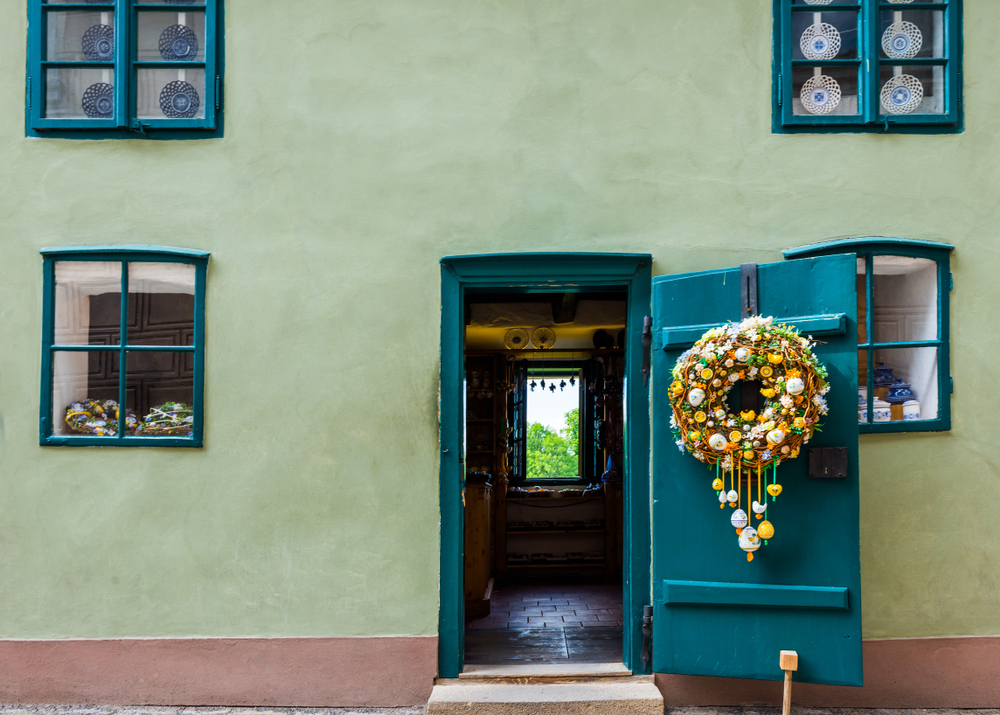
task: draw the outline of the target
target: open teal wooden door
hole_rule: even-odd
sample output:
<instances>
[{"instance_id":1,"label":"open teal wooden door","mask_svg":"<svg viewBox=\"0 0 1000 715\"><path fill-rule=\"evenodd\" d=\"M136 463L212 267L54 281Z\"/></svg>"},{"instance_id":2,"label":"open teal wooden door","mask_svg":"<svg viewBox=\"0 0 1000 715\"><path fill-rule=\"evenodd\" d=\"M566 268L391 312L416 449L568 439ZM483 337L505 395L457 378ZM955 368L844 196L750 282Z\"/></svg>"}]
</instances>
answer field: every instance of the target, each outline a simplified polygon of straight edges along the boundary
<instances>
[{"instance_id":1,"label":"open teal wooden door","mask_svg":"<svg viewBox=\"0 0 1000 715\"><path fill-rule=\"evenodd\" d=\"M741 299L741 268L660 277L653 280L654 340L652 362L652 522L654 613L652 646L654 672L777 680L784 676L778 666L780 650L796 650L799 656L798 681L847 685L862 685L858 463L856 258L851 254L756 266L757 307L753 310L753 289ZM776 533L749 563L730 522L731 508L722 509L711 485L716 473L675 446L668 393L674 361L708 329L743 317L749 299L749 310L798 327L820 341L814 351L829 372L829 411L819 431L796 458L782 463L778 472L783 491L767 513ZM810 478L810 449L840 447L847 449L846 475L840 478ZM755 273L744 269L742 282Z\"/></svg>"}]
</instances>

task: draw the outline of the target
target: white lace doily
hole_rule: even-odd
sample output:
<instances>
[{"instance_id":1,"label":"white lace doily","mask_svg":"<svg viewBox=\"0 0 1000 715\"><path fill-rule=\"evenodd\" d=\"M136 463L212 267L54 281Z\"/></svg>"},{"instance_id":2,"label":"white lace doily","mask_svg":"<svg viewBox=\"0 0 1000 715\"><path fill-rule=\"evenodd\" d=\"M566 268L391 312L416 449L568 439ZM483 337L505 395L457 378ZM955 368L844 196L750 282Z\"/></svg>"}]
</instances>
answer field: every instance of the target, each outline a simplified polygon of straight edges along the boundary
<instances>
[{"instance_id":1,"label":"white lace doily","mask_svg":"<svg viewBox=\"0 0 1000 715\"><path fill-rule=\"evenodd\" d=\"M834 0L805 0L805 3L809 5L825 5L829 4Z\"/></svg>"},{"instance_id":2,"label":"white lace doily","mask_svg":"<svg viewBox=\"0 0 1000 715\"><path fill-rule=\"evenodd\" d=\"M809 78L803 85L800 93L800 97L803 107L812 114L827 114L833 111L839 104L842 95L839 83L831 77L826 75L819 75Z\"/></svg>"},{"instance_id":3,"label":"white lace doily","mask_svg":"<svg viewBox=\"0 0 1000 715\"><path fill-rule=\"evenodd\" d=\"M903 21L891 24L885 31L882 37L881 44L883 50L888 57L895 59L907 59L915 57L922 47L922 34L918 26L910 22Z\"/></svg>"},{"instance_id":4,"label":"white lace doily","mask_svg":"<svg viewBox=\"0 0 1000 715\"><path fill-rule=\"evenodd\" d=\"M834 26L827 23L817 23L806 28L800 39L800 47L805 57L811 60L834 59L840 51L841 43L840 33Z\"/></svg>"},{"instance_id":5,"label":"white lace doily","mask_svg":"<svg viewBox=\"0 0 1000 715\"><path fill-rule=\"evenodd\" d=\"M921 82L915 76L903 74L892 78L886 82L881 91L881 105L888 114L899 114L910 113L916 110L920 104L924 94Z\"/></svg>"},{"instance_id":6,"label":"white lace doily","mask_svg":"<svg viewBox=\"0 0 1000 715\"><path fill-rule=\"evenodd\" d=\"M896 4L909 4L913 2L915 0L888 0L889 3Z\"/></svg>"}]
</instances>

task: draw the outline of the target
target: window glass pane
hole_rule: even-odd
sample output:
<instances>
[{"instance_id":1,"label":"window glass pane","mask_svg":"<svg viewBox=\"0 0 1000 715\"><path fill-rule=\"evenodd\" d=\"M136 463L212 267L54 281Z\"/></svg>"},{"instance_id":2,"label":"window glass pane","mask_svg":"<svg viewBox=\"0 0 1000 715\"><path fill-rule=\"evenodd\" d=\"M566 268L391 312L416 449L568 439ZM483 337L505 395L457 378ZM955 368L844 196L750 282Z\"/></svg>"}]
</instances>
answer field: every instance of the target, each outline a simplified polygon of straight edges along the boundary
<instances>
[{"instance_id":1,"label":"window glass pane","mask_svg":"<svg viewBox=\"0 0 1000 715\"><path fill-rule=\"evenodd\" d=\"M880 113L884 115L929 114L941 114L946 112L945 95L945 74L943 66L926 66L881 64L880 69Z\"/></svg>"},{"instance_id":2,"label":"window glass pane","mask_svg":"<svg viewBox=\"0 0 1000 715\"><path fill-rule=\"evenodd\" d=\"M110 9L103 11L80 11L50 12L46 13L47 34L46 39L46 59L50 61L114 61L114 14Z\"/></svg>"},{"instance_id":3,"label":"window glass pane","mask_svg":"<svg viewBox=\"0 0 1000 715\"><path fill-rule=\"evenodd\" d=\"M117 436L118 386L118 353L114 351L84 352L57 351L53 355L53 435L85 435L103 437Z\"/></svg>"},{"instance_id":4,"label":"window glass pane","mask_svg":"<svg viewBox=\"0 0 1000 715\"><path fill-rule=\"evenodd\" d=\"M88 345L95 344L118 345L120 337L121 264L116 262L59 261L55 265L55 325L54 342L58 345Z\"/></svg>"},{"instance_id":5,"label":"window glass pane","mask_svg":"<svg viewBox=\"0 0 1000 715\"><path fill-rule=\"evenodd\" d=\"M114 74L111 68L59 68L46 70L45 105L45 117L52 118L112 119L114 111Z\"/></svg>"},{"instance_id":6,"label":"window glass pane","mask_svg":"<svg viewBox=\"0 0 1000 715\"><path fill-rule=\"evenodd\" d=\"M181 11L179 12L142 12L138 14L138 26L137 59L141 61L205 61L205 13L201 11Z\"/></svg>"},{"instance_id":7,"label":"window glass pane","mask_svg":"<svg viewBox=\"0 0 1000 715\"><path fill-rule=\"evenodd\" d=\"M792 4L796 6L814 6L818 10L822 10L822 6L830 4L835 1L839 4L857 4L859 0L792 0Z\"/></svg>"},{"instance_id":8,"label":"window glass pane","mask_svg":"<svg viewBox=\"0 0 1000 715\"><path fill-rule=\"evenodd\" d=\"M204 69L139 69L137 73L137 110L139 118L156 119L170 118L175 119L205 118L205 100Z\"/></svg>"},{"instance_id":9,"label":"window glass pane","mask_svg":"<svg viewBox=\"0 0 1000 715\"><path fill-rule=\"evenodd\" d=\"M855 115L859 114L858 83L858 66L849 67L793 67L793 83L789 88L794 115Z\"/></svg>"},{"instance_id":10,"label":"window glass pane","mask_svg":"<svg viewBox=\"0 0 1000 715\"><path fill-rule=\"evenodd\" d=\"M792 40L791 44L793 60L807 59L812 60L847 59L858 57L858 11L844 11L822 12L792 12L791 30Z\"/></svg>"},{"instance_id":11,"label":"window glass pane","mask_svg":"<svg viewBox=\"0 0 1000 715\"><path fill-rule=\"evenodd\" d=\"M205 0L136 0L136 4L140 5L147 4L162 4L177 5L181 6L186 5L205 6Z\"/></svg>"},{"instance_id":12,"label":"window glass pane","mask_svg":"<svg viewBox=\"0 0 1000 715\"><path fill-rule=\"evenodd\" d=\"M919 10L917 11L882 11L880 17L880 57L885 58L897 59L924 58L944 58L944 15L943 11Z\"/></svg>"},{"instance_id":13,"label":"window glass pane","mask_svg":"<svg viewBox=\"0 0 1000 715\"><path fill-rule=\"evenodd\" d=\"M864 423L871 422L872 417L867 408L867 396L868 392L867 381L867 358L868 354L867 350L858 350L858 372L859 376L858 387L858 400L859 422Z\"/></svg>"},{"instance_id":14,"label":"window glass pane","mask_svg":"<svg viewBox=\"0 0 1000 715\"><path fill-rule=\"evenodd\" d=\"M170 352L131 352L127 352L127 372L126 381L127 407L134 412L138 419L138 425L135 432L136 436L153 437L189 437L193 435L193 361L190 353Z\"/></svg>"},{"instance_id":15,"label":"window glass pane","mask_svg":"<svg viewBox=\"0 0 1000 715\"><path fill-rule=\"evenodd\" d=\"M575 479L580 476L580 408L581 392L580 371L576 368L554 369L550 366L540 367L529 366L528 375L526 450L527 479L551 479L564 478Z\"/></svg>"},{"instance_id":16,"label":"window glass pane","mask_svg":"<svg viewBox=\"0 0 1000 715\"><path fill-rule=\"evenodd\" d=\"M169 263L130 263L128 267L129 273L129 308L128 345L194 345L194 309L195 267L189 264Z\"/></svg>"},{"instance_id":17,"label":"window glass pane","mask_svg":"<svg viewBox=\"0 0 1000 715\"><path fill-rule=\"evenodd\" d=\"M874 306L873 313L875 342L893 342L932 340L937 339L938 299L937 262L928 259L899 256L874 256L873 261Z\"/></svg>"},{"instance_id":18,"label":"window glass pane","mask_svg":"<svg viewBox=\"0 0 1000 715\"><path fill-rule=\"evenodd\" d=\"M875 350L874 396L876 400L873 410L873 421L931 420L938 418L938 361L937 348L915 348Z\"/></svg>"}]
</instances>

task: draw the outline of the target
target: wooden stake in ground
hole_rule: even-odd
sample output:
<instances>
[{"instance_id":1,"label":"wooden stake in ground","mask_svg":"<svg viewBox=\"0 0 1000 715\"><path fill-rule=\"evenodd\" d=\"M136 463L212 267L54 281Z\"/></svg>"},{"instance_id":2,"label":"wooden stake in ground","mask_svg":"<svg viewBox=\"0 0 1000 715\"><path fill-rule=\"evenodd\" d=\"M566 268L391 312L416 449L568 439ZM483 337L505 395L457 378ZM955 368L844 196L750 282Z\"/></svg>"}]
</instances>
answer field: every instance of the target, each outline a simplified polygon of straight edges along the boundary
<instances>
[{"instance_id":1,"label":"wooden stake in ground","mask_svg":"<svg viewBox=\"0 0 1000 715\"><path fill-rule=\"evenodd\" d=\"M798 656L796 651L790 651L782 650L780 653L779 664L785 675L784 680L784 684L782 710L782 715L790 715L791 701L791 693L792 673L797 670L798 660Z\"/></svg>"}]
</instances>

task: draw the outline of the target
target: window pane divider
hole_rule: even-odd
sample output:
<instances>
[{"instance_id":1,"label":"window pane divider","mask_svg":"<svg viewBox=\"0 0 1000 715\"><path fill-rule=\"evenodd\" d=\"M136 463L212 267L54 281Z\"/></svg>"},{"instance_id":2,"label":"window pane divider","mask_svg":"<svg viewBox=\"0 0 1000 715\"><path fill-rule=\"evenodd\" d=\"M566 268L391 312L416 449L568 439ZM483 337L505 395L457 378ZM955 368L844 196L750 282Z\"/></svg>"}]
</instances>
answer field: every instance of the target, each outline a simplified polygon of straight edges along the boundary
<instances>
[{"instance_id":1,"label":"window pane divider","mask_svg":"<svg viewBox=\"0 0 1000 715\"><path fill-rule=\"evenodd\" d=\"M121 262L120 325L119 372L118 426L117 439L121 440L125 438L126 428L127 402L127 354L126 349L128 333L129 277L129 264L126 260Z\"/></svg>"},{"instance_id":2,"label":"window pane divider","mask_svg":"<svg viewBox=\"0 0 1000 715\"><path fill-rule=\"evenodd\" d=\"M123 346L119 344L111 345L98 344L92 345L54 345L49 348L53 351L78 352L111 352L122 350L137 352L195 352L196 348L194 345L131 345L127 344Z\"/></svg>"},{"instance_id":3,"label":"window pane divider","mask_svg":"<svg viewBox=\"0 0 1000 715\"><path fill-rule=\"evenodd\" d=\"M900 341L859 344L858 349L869 349L873 350L890 349L915 348L938 347L942 346L942 341L938 340L925 340L921 341Z\"/></svg>"}]
</instances>

